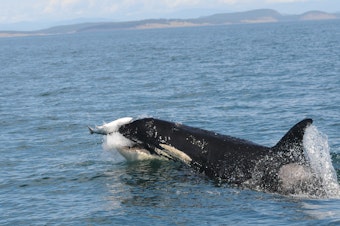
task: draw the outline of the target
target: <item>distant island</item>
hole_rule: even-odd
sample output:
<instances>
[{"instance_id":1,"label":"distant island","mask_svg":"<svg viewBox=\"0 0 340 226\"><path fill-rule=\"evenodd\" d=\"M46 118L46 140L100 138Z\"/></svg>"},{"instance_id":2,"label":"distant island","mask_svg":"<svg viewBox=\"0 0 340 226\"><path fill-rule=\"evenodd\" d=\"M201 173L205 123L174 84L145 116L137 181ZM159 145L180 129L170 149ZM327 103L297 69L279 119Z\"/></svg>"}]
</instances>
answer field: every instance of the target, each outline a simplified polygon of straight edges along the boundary
<instances>
[{"instance_id":1,"label":"distant island","mask_svg":"<svg viewBox=\"0 0 340 226\"><path fill-rule=\"evenodd\" d=\"M340 19L340 13L330 13L319 11L309 11L305 13L297 15L284 15L272 9L259 9L244 12L228 13L214 14L214 15L190 19L149 19L137 21L117 22L106 22L86 23L67 25L52 27L47 29L32 31L0 31L0 37L8 37L31 36L47 35L70 34L74 33L91 32L115 30L147 29L173 28L178 27L210 26L219 25L241 24L262 23L269 23L295 21L318 20L329 20Z\"/></svg>"}]
</instances>

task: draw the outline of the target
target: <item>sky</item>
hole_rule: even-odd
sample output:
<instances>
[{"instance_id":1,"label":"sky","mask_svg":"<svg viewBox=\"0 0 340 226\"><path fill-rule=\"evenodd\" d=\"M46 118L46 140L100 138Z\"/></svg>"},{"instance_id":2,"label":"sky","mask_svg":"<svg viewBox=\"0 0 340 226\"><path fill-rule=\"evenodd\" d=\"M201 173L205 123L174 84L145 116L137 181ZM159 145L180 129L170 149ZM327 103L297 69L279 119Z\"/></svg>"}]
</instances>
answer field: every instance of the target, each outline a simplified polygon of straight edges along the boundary
<instances>
[{"instance_id":1,"label":"sky","mask_svg":"<svg viewBox=\"0 0 340 226\"><path fill-rule=\"evenodd\" d=\"M276 10L284 14L299 14L311 10L319 10L332 13L336 12L340 12L340 0L0 0L0 30L6 29L11 30L19 29L23 30L43 28L64 23L81 22L88 20L128 21L135 20L155 18L192 18L209 15L216 13L233 12L237 12L263 8L272 9Z\"/></svg>"}]
</instances>

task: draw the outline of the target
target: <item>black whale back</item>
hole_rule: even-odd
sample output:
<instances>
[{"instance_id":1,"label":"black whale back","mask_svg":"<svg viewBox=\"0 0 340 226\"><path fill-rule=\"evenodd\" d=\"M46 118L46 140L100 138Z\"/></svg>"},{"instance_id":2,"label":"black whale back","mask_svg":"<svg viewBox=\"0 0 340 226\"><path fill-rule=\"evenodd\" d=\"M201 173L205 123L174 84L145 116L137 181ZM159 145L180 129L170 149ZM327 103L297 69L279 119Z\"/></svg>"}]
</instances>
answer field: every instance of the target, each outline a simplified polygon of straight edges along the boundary
<instances>
[{"instance_id":1,"label":"black whale back","mask_svg":"<svg viewBox=\"0 0 340 226\"><path fill-rule=\"evenodd\" d=\"M305 130L313 121L310 119L306 119L298 123L290 129L282 139L273 147L267 147L245 140L213 132L180 124L152 118L142 118L134 121L121 127L119 130L124 136L142 145L153 153L155 148L163 149L164 145L170 146L184 153L192 159L190 165L199 171L213 178L219 178L234 184L240 184L253 177L254 171L261 171L262 180L267 181L277 180L276 176L279 168L283 165L294 162L304 161L303 150L303 138ZM267 171L269 167L272 171Z\"/></svg>"}]
</instances>

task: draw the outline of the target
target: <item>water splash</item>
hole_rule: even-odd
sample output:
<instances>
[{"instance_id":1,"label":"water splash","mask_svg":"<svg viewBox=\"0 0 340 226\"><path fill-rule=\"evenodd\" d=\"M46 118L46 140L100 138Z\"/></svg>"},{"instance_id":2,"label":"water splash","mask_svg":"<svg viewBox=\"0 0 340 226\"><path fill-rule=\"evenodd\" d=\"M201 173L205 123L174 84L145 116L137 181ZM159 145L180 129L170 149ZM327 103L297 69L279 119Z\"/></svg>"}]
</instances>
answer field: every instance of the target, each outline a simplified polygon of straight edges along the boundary
<instances>
[{"instance_id":1,"label":"water splash","mask_svg":"<svg viewBox=\"0 0 340 226\"><path fill-rule=\"evenodd\" d=\"M133 145L133 142L130 140L124 137L124 136L117 132L113 132L113 133L107 135L103 137L103 142L102 146L104 150L109 151L114 150L121 149L125 147L128 147Z\"/></svg>"},{"instance_id":2,"label":"water splash","mask_svg":"<svg viewBox=\"0 0 340 226\"><path fill-rule=\"evenodd\" d=\"M340 198L340 187L337 178L336 172L332 164L330 153L330 149L328 143L328 139L326 135L317 130L317 126L311 125L306 129L303 141L305 152L306 157L309 162L312 169L314 173L322 179L322 187L327 197L332 198Z\"/></svg>"}]
</instances>

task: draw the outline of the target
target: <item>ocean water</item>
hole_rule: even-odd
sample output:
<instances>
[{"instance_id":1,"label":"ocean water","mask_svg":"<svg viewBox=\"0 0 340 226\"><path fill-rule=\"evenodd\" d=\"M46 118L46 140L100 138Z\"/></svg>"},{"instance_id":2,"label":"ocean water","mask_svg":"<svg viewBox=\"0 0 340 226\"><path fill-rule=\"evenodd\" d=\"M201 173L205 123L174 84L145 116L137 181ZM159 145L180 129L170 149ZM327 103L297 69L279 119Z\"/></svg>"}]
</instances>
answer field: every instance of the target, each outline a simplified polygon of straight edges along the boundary
<instances>
[{"instance_id":1,"label":"ocean water","mask_svg":"<svg viewBox=\"0 0 340 226\"><path fill-rule=\"evenodd\" d=\"M135 30L34 37L0 38L0 45L0 170L0 225L233 225L340 225L340 198L336 192L329 197L288 196L240 189L226 185L220 185L178 163L163 161L126 162L116 151L103 149L103 136L90 136L87 126L99 125L125 116L138 117L150 116L186 124L249 140L263 145L272 146L297 122L307 117L314 118L314 139L310 144L315 153L313 161L325 178L332 178L335 188L340 172L340 20L331 21L263 24L145 30Z\"/></svg>"}]
</instances>

